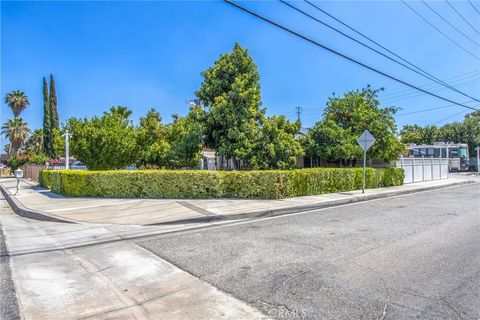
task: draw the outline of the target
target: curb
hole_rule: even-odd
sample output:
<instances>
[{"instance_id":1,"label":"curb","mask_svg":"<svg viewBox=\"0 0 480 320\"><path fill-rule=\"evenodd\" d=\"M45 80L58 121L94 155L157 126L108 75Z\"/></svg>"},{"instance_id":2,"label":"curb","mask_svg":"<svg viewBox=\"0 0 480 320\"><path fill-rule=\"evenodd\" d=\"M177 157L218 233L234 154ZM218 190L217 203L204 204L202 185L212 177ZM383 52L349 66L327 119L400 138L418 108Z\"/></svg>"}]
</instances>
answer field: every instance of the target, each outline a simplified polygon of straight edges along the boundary
<instances>
[{"instance_id":1,"label":"curb","mask_svg":"<svg viewBox=\"0 0 480 320\"><path fill-rule=\"evenodd\" d=\"M56 222L67 223L75 223L77 222L67 220L55 217L47 213L35 210L30 209L26 207L19 201L18 201L10 191L0 183L0 190L7 202L15 213L20 216L31 219L42 221Z\"/></svg>"},{"instance_id":2,"label":"curb","mask_svg":"<svg viewBox=\"0 0 480 320\"><path fill-rule=\"evenodd\" d=\"M469 184L474 184L479 182L469 180L465 180L449 184L450 185L430 186L409 190L399 190L381 194L373 194L361 195L350 198L327 201L319 203L313 203L278 209L257 211L231 214L218 214L170 221L157 223L147 224L144 226L152 226L171 225L193 223L204 223L224 221L229 221L270 217L293 214L300 212L326 208L342 205L377 199L387 198L400 195L412 194L417 192L428 191ZM79 223L78 221L70 220L57 217L45 212L30 209L26 207L19 201L18 201L10 191L0 183L0 190L10 206L17 215L34 220L75 224Z\"/></svg>"},{"instance_id":3,"label":"curb","mask_svg":"<svg viewBox=\"0 0 480 320\"><path fill-rule=\"evenodd\" d=\"M346 199L342 199L310 204L278 209L238 213L228 215L214 215L191 218L159 223L147 224L149 226L170 225L192 223L203 223L234 220L251 219L287 215L307 211L332 207L371 200L377 199L388 198L394 196L410 194L423 191L428 191L446 188L455 186L478 183L470 180L465 180L446 185L425 187L412 190L400 190L382 194L361 195Z\"/></svg>"}]
</instances>

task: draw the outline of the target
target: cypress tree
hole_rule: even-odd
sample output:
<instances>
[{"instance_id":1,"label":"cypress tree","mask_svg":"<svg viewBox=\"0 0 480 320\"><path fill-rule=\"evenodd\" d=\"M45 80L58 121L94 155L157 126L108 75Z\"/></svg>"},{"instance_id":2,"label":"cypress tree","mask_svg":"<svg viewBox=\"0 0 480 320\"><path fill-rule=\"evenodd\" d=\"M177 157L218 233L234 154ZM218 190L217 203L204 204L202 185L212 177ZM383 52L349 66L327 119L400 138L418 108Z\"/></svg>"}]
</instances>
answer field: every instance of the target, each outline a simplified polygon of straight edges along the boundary
<instances>
[{"instance_id":1,"label":"cypress tree","mask_svg":"<svg viewBox=\"0 0 480 320\"><path fill-rule=\"evenodd\" d=\"M43 103L44 101L43 109L44 113L43 124L43 129L44 135L43 133L44 147L45 153L50 156L51 154L51 148L52 144L50 139L52 135L51 124L50 106L49 101L49 95L47 82L44 76L43 78Z\"/></svg>"},{"instance_id":2,"label":"cypress tree","mask_svg":"<svg viewBox=\"0 0 480 320\"><path fill-rule=\"evenodd\" d=\"M54 146L55 141L54 140L54 129L59 130L59 119L57 107L57 99L55 86L55 82L54 78L52 74L50 74L49 102L50 124L50 130L49 132L50 136L49 141L50 139L50 156L55 159L56 157Z\"/></svg>"},{"instance_id":3,"label":"cypress tree","mask_svg":"<svg viewBox=\"0 0 480 320\"><path fill-rule=\"evenodd\" d=\"M50 95L49 100L50 106L51 126L53 132L53 128L60 130L59 129L59 118L57 106L57 98L56 94L55 81L53 76L51 73L50 78Z\"/></svg>"}]
</instances>

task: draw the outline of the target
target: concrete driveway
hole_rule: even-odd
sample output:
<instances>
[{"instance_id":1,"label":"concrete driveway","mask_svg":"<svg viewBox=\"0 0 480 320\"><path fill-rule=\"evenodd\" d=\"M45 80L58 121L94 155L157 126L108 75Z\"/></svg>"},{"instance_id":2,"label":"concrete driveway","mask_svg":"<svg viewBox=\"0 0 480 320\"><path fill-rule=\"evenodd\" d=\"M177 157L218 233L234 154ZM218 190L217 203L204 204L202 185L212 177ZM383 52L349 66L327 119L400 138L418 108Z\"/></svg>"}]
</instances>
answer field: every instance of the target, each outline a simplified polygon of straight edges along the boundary
<instances>
[{"instance_id":1,"label":"concrete driveway","mask_svg":"<svg viewBox=\"0 0 480 320\"><path fill-rule=\"evenodd\" d=\"M142 246L180 267L257 308L267 315L276 319L479 319L480 313L480 185L474 184L355 204L282 217L166 236L141 242Z\"/></svg>"}]
</instances>

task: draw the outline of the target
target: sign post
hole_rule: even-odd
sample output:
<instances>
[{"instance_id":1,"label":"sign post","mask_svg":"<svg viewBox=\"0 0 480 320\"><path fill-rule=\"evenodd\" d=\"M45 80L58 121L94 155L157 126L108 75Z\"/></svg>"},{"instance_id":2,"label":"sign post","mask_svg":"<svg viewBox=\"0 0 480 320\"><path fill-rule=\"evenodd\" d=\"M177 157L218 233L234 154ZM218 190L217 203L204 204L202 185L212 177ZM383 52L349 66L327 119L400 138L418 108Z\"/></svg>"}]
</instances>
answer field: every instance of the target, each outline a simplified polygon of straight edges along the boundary
<instances>
[{"instance_id":1,"label":"sign post","mask_svg":"<svg viewBox=\"0 0 480 320\"><path fill-rule=\"evenodd\" d=\"M477 146L477 172L480 176L480 146Z\"/></svg>"},{"instance_id":2,"label":"sign post","mask_svg":"<svg viewBox=\"0 0 480 320\"><path fill-rule=\"evenodd\" d=\"M375 139L371 133L367 130L365 130L360 136L357 141L357 142L362 148L364 152L363 157L363 174L362 189L362 193L365 193L366 172L366 153L369 148L374 144L375 140Z\"/></svg>"},{"instance_id":3,"label":"sign post","mask_svg":"<svg viewBox=\"0 0 480 320\"><path fill-rule=\"evenodd\" d=\"M63 136L65 137L65 169L70 169L70 165L69 148L70 140L69 140L71 135L67 129Z\"/></svg>"}]
</instances>

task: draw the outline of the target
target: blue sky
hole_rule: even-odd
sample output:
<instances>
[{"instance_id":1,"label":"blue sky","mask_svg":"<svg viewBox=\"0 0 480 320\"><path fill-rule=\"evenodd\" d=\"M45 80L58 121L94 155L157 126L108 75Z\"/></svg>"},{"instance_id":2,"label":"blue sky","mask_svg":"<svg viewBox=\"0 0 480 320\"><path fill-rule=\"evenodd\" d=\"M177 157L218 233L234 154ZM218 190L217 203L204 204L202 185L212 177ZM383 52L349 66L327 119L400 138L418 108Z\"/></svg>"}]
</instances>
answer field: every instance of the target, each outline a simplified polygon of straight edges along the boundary
<instances>
[{"instance_id":1,"label":"blue sky","mask_svg":"<svg viewBox=\"0 0 480 320\"><path fill-rule=\"evenodd\" d=\"M172 113L184 114L189 110L185 100L193 97L202 80L200 72L213 64L220 54L231 49L236 41L249 49L260 71L263 104L269 114L284 114L294 120L296 105L305 108L302 117L304 126L310 126L319 119L328 97L333 91L338 94L370 84L375 88L384 87L384 106L395 105L404 109L399 114L450 104L427 95L401 95L412 90L294 37L224 3L215 1L169 2L154 1L146 2L1 2L1 96L14 89L24 90L32 103L22 115L32 128L42 127L42 77L53 73L56 79L60 118L92 116L101 113L114 105L123 105L133 109L135 121L154 106L168 123ZM460 89L476 97L480 97L479 62L454 45L413 13L399 1L338 1L334 2L316 2L319 6L441 79L447 79ZM416 85L432 83L359 46L275 1L240 3L352 57ZM399 127L407 123L438 124L462 119L465 112L440 122L464 109L455 106L428 112L396 116ZM471 52L480 57L480 48L452 29L420 2L409 2L411 6L418 10L444 32ZM480 38L444 1L428 3L448 20L479 44ZM480 31L480 17L468 3L454 1L454 5L476 29ZM329 19L302 1L292 3L333 24ZM448 90L435 92L459 102L471 100ZM1 109L2 122L13 115L4 104ZM479 0L472 3L480 10ZM429 85L432 90L438 90L438 86Z\"/></svg>"}]
</instances>

